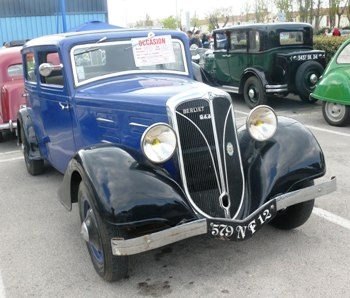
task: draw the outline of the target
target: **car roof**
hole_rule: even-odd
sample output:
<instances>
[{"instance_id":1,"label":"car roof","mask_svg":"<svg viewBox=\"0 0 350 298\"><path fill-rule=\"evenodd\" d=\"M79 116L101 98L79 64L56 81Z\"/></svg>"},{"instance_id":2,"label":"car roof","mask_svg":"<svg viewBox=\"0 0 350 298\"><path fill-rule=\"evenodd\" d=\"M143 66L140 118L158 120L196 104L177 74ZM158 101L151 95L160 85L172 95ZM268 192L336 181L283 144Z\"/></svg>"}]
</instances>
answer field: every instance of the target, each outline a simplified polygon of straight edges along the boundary
<instances>
[{"instance_id":1,"label":"car roof","mask_svg":"<svg viewBox=\"0 0 350 298\"><path fill-rule=\"evenodd\" d=\"M289 30L296 30L302 28L309 27L307 28L312 28L312 25L308 23L296 22L281 22L279 23L257 23L249 24L235 25L233 26L216 29L212 32L217 33L223 33L223 32L235 29L248 30L248 29L257 30L271 31L284 29Z\"/></svg>"},{"instance_id":2,"label":"car roof","mask_svg":"<svg viewBox=\"0 0 350 298\"><path fill-rule=\"evenodd\" d=\"M74 44L88 42L96 42L103 37L107 37L107 40L138 38L143 37L152 36L151 31L155 36L164 35L170 35L184 39L188 36L182 31L159 29L126 29L122 28L120 29L113 29L97 30L74 32L69 32L57 34L43 36L29 40L23 47L23 50L32 47L47 45L54 45L54 46Z\"/></svg>"}]
</instances>

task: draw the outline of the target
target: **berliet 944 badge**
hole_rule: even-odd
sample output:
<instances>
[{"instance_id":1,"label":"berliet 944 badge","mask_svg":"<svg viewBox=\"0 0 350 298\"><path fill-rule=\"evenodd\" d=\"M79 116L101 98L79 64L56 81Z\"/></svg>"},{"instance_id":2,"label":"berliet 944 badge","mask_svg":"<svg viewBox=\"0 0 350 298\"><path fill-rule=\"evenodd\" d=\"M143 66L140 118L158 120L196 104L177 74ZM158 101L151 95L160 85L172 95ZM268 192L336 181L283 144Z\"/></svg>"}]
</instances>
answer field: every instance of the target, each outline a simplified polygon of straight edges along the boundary
<instances>
[{"instance_id":1,"label":"berliet 944 badge","mask_svg":"<svg viewBox=\"0 0 350 298\"><path fill-rule=\"evenodd\" d=\"M78 205L82 241L86 242L92 263L98 275L109 282L128 277L128 258L132 255L159 248L193 236L206 235L224 240L239 241L249 239L268 223L279 229L294 229L304 224L311 215L315 198L331 193L336 189L336 178L318 182L326 173L326 165L322 149L311 131L294 119L275 115L273 108L261 104L251 110L243 126L237 127L232 99L228 93L201 81L199 66L192 64L187 35L176 30L140 30L119 29L98 31L66 33L33 39L26 43L21 51L23 61L26 96L26 105L17 114L18 142L22 145L26 169L32 175L40 175L49 164L65 175L58 191L60 202L70 211L74 203Z\"/></svg>"}]
</instances>

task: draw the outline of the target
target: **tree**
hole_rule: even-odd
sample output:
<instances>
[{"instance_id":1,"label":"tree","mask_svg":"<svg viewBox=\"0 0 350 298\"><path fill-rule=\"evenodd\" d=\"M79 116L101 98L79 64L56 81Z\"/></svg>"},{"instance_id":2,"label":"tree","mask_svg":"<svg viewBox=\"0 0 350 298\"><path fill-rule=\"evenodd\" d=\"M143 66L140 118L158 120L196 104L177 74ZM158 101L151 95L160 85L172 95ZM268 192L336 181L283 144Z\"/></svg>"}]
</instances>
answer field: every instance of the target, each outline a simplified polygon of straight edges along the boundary
<instances>
[{"instance_id":1,"label":"tree","mask_svg":"<svg viewBox=\"0 0 350 298\"><path fill-rule=\"evenodd\" d=\"M209 31L211 31L214 29L220 28L220 24L218 23L221 21L223 21L223 25L221 27L225 27L227 24L230 18L232 11L232 9L230 8L223 8L219 9L216 9L207 14L207 16L206 17L209 22Z\"/></svg>"},{"instance_id":2,"label":"tree","mask_svg":"<svg viewBox=\"0 0 350 298\"><path fill-rule=\"evenodd\" d=\"M259 23L264 22L266 17L267 17L268 13L267 0L255 0L255 18L257 23Z\"/></svg>"},{"instance_id":3,"label":"tree","mask_svg":"<svg viewBox=\"0 0 350 298\"><path fill-rule=\"evenodd\" d=\"M275 5L279 12L284 12L286 17L286 21L293 21L293 0L274 0Z\"/></svg>"},{"instance_id":4,"label":"tree","mask_svg":"<svg viewBox=\"0 0 350 298\"><path fill-rule=\"evenodd\" d=\"M140 21L136 22L136 27L152 27L154 25L153 22L148 14L146 14L146 17L144 21Z\"/></svg>"},{"instance_id":5,"label":"tree","mask_svg":"<svg viewBox=\"0 0 350 298\"><path fill-rule=\"evenodd\" d=\"M169 17L161 21L163 28L172 29L177 29L178 24L177 19L172 16Z\"/></svg>"}]
</instances>

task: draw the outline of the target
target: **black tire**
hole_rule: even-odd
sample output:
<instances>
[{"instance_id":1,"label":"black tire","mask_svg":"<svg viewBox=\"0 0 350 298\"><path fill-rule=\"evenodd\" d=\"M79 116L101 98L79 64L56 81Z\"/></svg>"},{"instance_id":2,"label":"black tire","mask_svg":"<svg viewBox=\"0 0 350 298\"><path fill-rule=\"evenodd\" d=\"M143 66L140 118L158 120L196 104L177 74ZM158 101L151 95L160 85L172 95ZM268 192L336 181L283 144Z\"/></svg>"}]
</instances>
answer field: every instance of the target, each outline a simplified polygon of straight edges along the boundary
<instances>
[{"instance_id":1,"label":"black tire","mask_svg":"<svg viewBox=\"0 0 350 298\"><path fill-rule=\"evenodd\" d=\"M119 280L128 276L128 256L114 256L112 253L111 242L111 238L116 237L121 237L122 233L114 227L103 222L99 214L96 210L93 204L92 196L83 180L79 186L78 197L79 211L82 224L85 219L86 219L89 212L93 213L94 217L89 217L90 223L93 227L94 234L89 235L89 242L86 243L93 265L97 273L105 280L111 282Z\"/></svg>"},{"instance_id":2,"label":"black tire","mask_svg":"<svg viewBox=\"0 0 350 298\"><path fill-rule=\"evenodd\" d=\"M259 105L265 105L267 102L267 97L265 93L261 82L257 77L253 76L251 76L245 81L244 85L243 96L244 94L244 99L248 107L252 109Z\"/></svg>"},{"instance_id":3,"label":"black tire","mask_svg":"<svg viewBox=\"0 0 350 298\"><path fill-rule=\"evenodd\" d=\"M0 130L0 142L3 142L4 141L4 137L2 132Z\"/></svg>"},{"instance_id":4,"label":"black tire","mask_svg":"<svg viewBox=\"0 0 350 298\"><path fill-rule=\"evenodd\" d=\"M339 127L348 125L350 122L350 106L334 103L324 101L322 107L322 112L323 116L327 123L333 126L339 126Z\"/></svg>"},{"instance_id":5,"label":"black tire","mask_svg":"<svg viewBox=\"0 0 350 298\"><path fill-rule=\"evenodd\" d=\"M315 89L316 84L323 73L324 69L322 65L315 61L308 61L300 65L296 73L295 82L296 88L299 96L302 101L308 103L315 103L318 99L310 98L309 96L311 92Z\"/></svg>"},{"instance_id":6,"label":"black tire","mask_svg":"<svg viewBox=\"0 0 350 298\"><path fill-rule=\"evenodd\" d=\"M314 199L294 205L293 205L283 210L278 211L276 216L270 223L273 227L283 230L287 230L294 229L304 224L308 220L311 215L314 205ZM307 187L313 185L314 183L313 181L309 181L302 184L299 189Z\"/></svg>"},{"instance_id":7,"label":"black tire","mask_svg":"<svg viewBox=\"0 0 350 298\"><path fill-rule=\"evenodd\" d=\"M30 149L29 144L27 140L22 126L21 129L21 133L22 149L24 157L26 168L29 174L33 175L33 176L42 174L44 171L44 160L42 159L38 159L36 160L30 159L29 155Z\"/></svg>"}]
</instances>

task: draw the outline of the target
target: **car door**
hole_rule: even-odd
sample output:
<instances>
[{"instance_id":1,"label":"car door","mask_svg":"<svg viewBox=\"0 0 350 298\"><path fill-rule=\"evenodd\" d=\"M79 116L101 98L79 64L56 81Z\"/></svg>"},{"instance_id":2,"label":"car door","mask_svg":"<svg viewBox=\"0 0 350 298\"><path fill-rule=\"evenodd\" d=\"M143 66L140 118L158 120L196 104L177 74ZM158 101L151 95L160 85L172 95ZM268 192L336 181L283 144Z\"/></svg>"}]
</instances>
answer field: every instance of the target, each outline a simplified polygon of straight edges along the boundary
<instances>
[{"instance_id":1,"label":"car door","mask_svg":"<svg viewBox=\"0 0 350 298\"><path fill-rule=\"evenodd\" d=\"M233 87L238 87L240 83L242 74L244 73L244 71L248 66L248 41L247 34L246 30L231 30L230 33L230 46L228 64L230 74L231 78L231 83Z\"/></svg>"},{"instance_id":2,"label":"car door","mask_svg":"<svg viewBox=\"0 0 350 298\"><path fill-rule=\"evenodd\" d=\"M216 33L215 36L215 47L214 52L215 70L215 76L216 78L221 84L226 85L231 85L231 77L229 67L229 61L230 55L228 51L228 46L229 44L226 35L222 33Z\"/></svg>"},{"instance_id":3,"label":"car door","mask_svg":"<svg viewBox=\"0 0 350 298\"><path fill-rule=\"evenodd\" d=\"M44 76L40 74L39 82L40 86L38 96L38 100L40 112L40 116L43 124L43 140L46 144L49 160L52 165L61 172L64 172L70 159L76 150L76 147L73 133L72 118L72 107L64 73L64 69L61 63L59 53L56 49L48 48L38 53L39 65L43 63L50 63L55 66L55 70L52 71L50 75Z\"/></svg>"}]
</instances>

